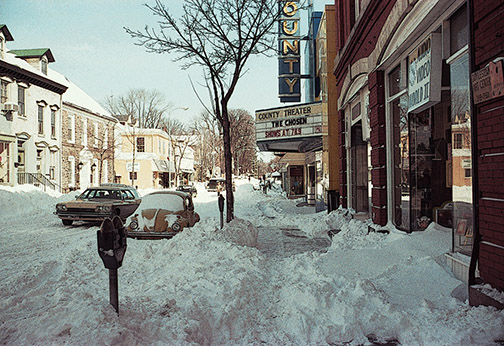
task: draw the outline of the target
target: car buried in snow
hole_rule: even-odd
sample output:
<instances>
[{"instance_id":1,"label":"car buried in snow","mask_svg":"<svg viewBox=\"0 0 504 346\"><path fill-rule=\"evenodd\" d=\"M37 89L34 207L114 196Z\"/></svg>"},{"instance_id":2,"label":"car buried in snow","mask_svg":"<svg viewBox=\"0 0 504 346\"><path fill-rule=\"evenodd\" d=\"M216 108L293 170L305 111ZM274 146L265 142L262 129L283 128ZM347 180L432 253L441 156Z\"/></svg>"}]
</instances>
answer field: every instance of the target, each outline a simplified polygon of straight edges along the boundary
<instances>
[{"instance_id":1,"label":"car buried in snow","mask_svg":"<svg viewBox=\"0 0 504 346\"><path fill-rule=\"evenodd\" d=\"M136 212L127 219L125 224L128 237L138 239L156 239L171 238L188 227L194 226L200 219L199 214L195 212L194 206L191 195L186 192L163 190L154 192L143 196L142 201Z\"/></svg>"},{"instance_id":2,"label":"car buried in snow","mask_svg":"<svg viewBox=\"0 0 504 346\"><path fill-rule=\"evenodd\" d=\"M55 213L62 221L63 225L69 226L75 221L96 222L100 222L108 217L116 215L120 217L123 221L137 209L142 199L134 187L123 184L110 184L105 184L95 187L90 187L72 201L57 203Z\"/></svg>"}]
</instances>

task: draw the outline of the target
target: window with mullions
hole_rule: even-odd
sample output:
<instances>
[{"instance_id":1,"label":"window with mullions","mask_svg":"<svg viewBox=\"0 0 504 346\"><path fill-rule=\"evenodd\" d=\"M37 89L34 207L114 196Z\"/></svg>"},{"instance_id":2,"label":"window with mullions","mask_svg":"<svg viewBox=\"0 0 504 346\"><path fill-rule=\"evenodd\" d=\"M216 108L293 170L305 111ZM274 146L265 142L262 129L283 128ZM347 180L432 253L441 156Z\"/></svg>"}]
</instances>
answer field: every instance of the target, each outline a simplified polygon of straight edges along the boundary
<instances>
[{"instance_id":1,"label":"window with mullions","mask_svg":"<svg viewBox=\"0 0 504 346\"><path fill-rule=\"evenodd\" d=\"M137 152L145 152L145 138L143 137L138 137L136 143L137 148Z\"/></svg>"},{"instance_id":2,"label":"window with mullions","mask_svg":"<svg viewBox=\"0 0 504 346\"><path fill-rule=\"evenodd\" d=\"M52 138L56 138L56 112L55 110L51 110L51 136Z\"/></svg>"},{"instance_id":3,"label":"window with mullions","mask_svg":"<svg viewBox=\"0 0 504 346\"><path fill-rule=\"evenodd\" d=\"M0 103L6 103L8 100L8 82L3 80L1 81L0 90Z\"/></svg>"},{"instance_id":4,"label":"window with mullions","mask_svg":"<svg viewBox=\"0 0 504 346\"><path fill-rule=\"evenodd\" d=\"M18 115L23 116L25 116L25 91L26 89L24 87L18 86Z\"/></svg>"},{"instance_id":5,"label":"window with mullions","mask_svg":"<svg viewBox=\"0 0 504 346\"><path fill-rule=\"evenodd\" d=\"M40 105L38 105L38 134L43 134L44 132L44 107Z\"/></svg>"},{"instance_id":6,"label":"window with mullions","mask_svg":"<svg viewBox=\"0 0 504 346\"><path fill-rule=\"evenodd\" d=\"M409 206L410 194L409 155L409 120L407 111L408 109L408 98L406 86L406 81L403 80L405 74L401 70L402 66L400 64L390 72L387 77L388 87L388 94L389 112L391 116L393 145L393 154L394 208L393 213L394 222L397 227L405 230L409 230L410 220L410 210Z\"/></svg>"}]
</instances>

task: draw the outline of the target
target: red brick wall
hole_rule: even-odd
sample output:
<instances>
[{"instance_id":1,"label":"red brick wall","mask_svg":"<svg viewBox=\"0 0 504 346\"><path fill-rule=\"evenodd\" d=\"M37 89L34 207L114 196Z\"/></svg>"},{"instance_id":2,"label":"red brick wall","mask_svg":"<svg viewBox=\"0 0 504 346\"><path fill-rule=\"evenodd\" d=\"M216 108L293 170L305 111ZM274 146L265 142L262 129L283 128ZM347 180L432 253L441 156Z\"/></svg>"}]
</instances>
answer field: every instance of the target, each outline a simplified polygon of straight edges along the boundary
<instances>
[{"instance_id":1,"label":"red brick wall","mask_svg":"<svg viewBox=\"0 0 504 346\"><path fill-rule=\"evenodd\" d=\"M485 282L500 290L504 290L504 250L497 246L504 247L504 97L499 97L475 106L475 115L477 132L476 143L478 150L478 177L479 199L478 203L479 231L483 241L480 248L479 265L480 275ZM474 22L472 34L473 44L474 69L478 70L484 67L491 61L499 57L504 57L504 32L502 23L504 22L504 3L500 0L473 0L473 18ZM488 243L498 245L493 246Z\"/></svg>"},{"instance_id":2,"label":"red brick wall","mask_svg":"<svg viewBox=\"0 0 504 346\"><path fill-rule=\"evenodd\" d=\"M354 13L354 0L335 0L336 20L335 26L340 30L337 36L336 48L341 54L334 72L337 80L337 91L340 96L348 70L348 66L369 55L375 48L379 35L388 16L396 0L371 0L365 12L361 12L362 17L358 23L355 22ZM382 225L387 224L386 193L385 142L385 100L383 72L374 72L369 78L371 121L372 167L373 165L372 178L373 185L372 200L374 205L372 218L375 223ZM343 207L347 207L347 183L344 114L340 110L340 151L341 183L340 187L341 203ZM353 30L353 41L347 42Z\"/></svg>"}]
</instances>

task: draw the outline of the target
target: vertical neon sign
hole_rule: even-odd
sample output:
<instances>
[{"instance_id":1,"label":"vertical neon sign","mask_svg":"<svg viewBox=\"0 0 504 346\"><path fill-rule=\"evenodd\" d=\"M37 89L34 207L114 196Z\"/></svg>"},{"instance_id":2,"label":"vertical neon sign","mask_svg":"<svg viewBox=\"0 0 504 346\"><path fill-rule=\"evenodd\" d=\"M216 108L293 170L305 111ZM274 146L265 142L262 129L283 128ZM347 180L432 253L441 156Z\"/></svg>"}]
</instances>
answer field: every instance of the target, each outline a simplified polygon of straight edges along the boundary
<instances>
[{"instance_id":1,"label":"vertical neon sign","mask_svg":"<svg viewBox=\"0 0 504 346\"><path fill-rule=\"evenodd\" d=\"M279 21L279 52L278 56L279 66L279 97L281 102L300 102L301 97L300 88L300 48L299 23L300 19L297 15L299 9L297 1L279 1L281 15Z\"/></svg>"}]
</instances>

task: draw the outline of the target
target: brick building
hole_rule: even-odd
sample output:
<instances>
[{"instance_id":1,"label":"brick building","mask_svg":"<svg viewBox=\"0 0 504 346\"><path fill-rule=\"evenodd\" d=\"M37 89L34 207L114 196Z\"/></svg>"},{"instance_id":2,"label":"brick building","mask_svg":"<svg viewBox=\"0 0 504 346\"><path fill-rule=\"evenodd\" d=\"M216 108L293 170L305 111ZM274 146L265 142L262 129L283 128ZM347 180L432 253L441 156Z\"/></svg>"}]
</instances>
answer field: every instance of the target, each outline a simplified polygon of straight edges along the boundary
<instances>
[{"instance_id":1,"label":"brick building","mask_svg":"<svg viewBox=\"0 0 504 346\"><path fill-rule=\"evenodd\" d=\"M448 263L459 278L475 285L479 269L480 280L501 291L504 287L504 192L503 188L504 138L504 107L502 75L503 41L501 21L504 8L502 1L460 0L438 1L388 0L335 0L336 23L339 33L336 44L338 53L333 65L337 84L341 163L340 204L368 216L378 226L394 227L406 232L423 231L431 221L452 230L452 244L446 244L451 250L447 255ZM475 90L474 78L485 86L491 84L491 90Z\"/></svg>"},{"instance_id":2,"label":"brick building","mask_svg":"<svg viewBox=\"0 0 504 346\"><path fill-rule=\"evenodd\" d=\"M63 96L62 113L62 192L66 192L78 189L84 189L91 186L114 181L114 155L115 151L114 138L114 129L117 121L95 101L71 81L67 81L68 89Z\"/></svg>"},{"instance_id":3,"label":"brick building","mask_svg":"<svg viewBox=\"0 0 504 346\"><path fill-rule=\"evenodd\" d=\"M468 2L469 8L470 45L473 101L474 153L477 158L473 163L474 176L475 216L475 241L470 271L470 284L487 283L500 291L504 291L504 133L504 85L503 81L504 35L502 22L504 15L504 3L499 0L472 0ZM470 292L470 300L474 305L480 302L493 304L483 295L479 293L478 286L473 286ZM478 87L481 81L488 81L488 77L480 79L481 75L486 75L490 74L490 89L483 93ZM476 266L479 270L480 278L476 278ZM500 304L500 308L504 308L504 304Z\"/></svg>"}]
</instances>

